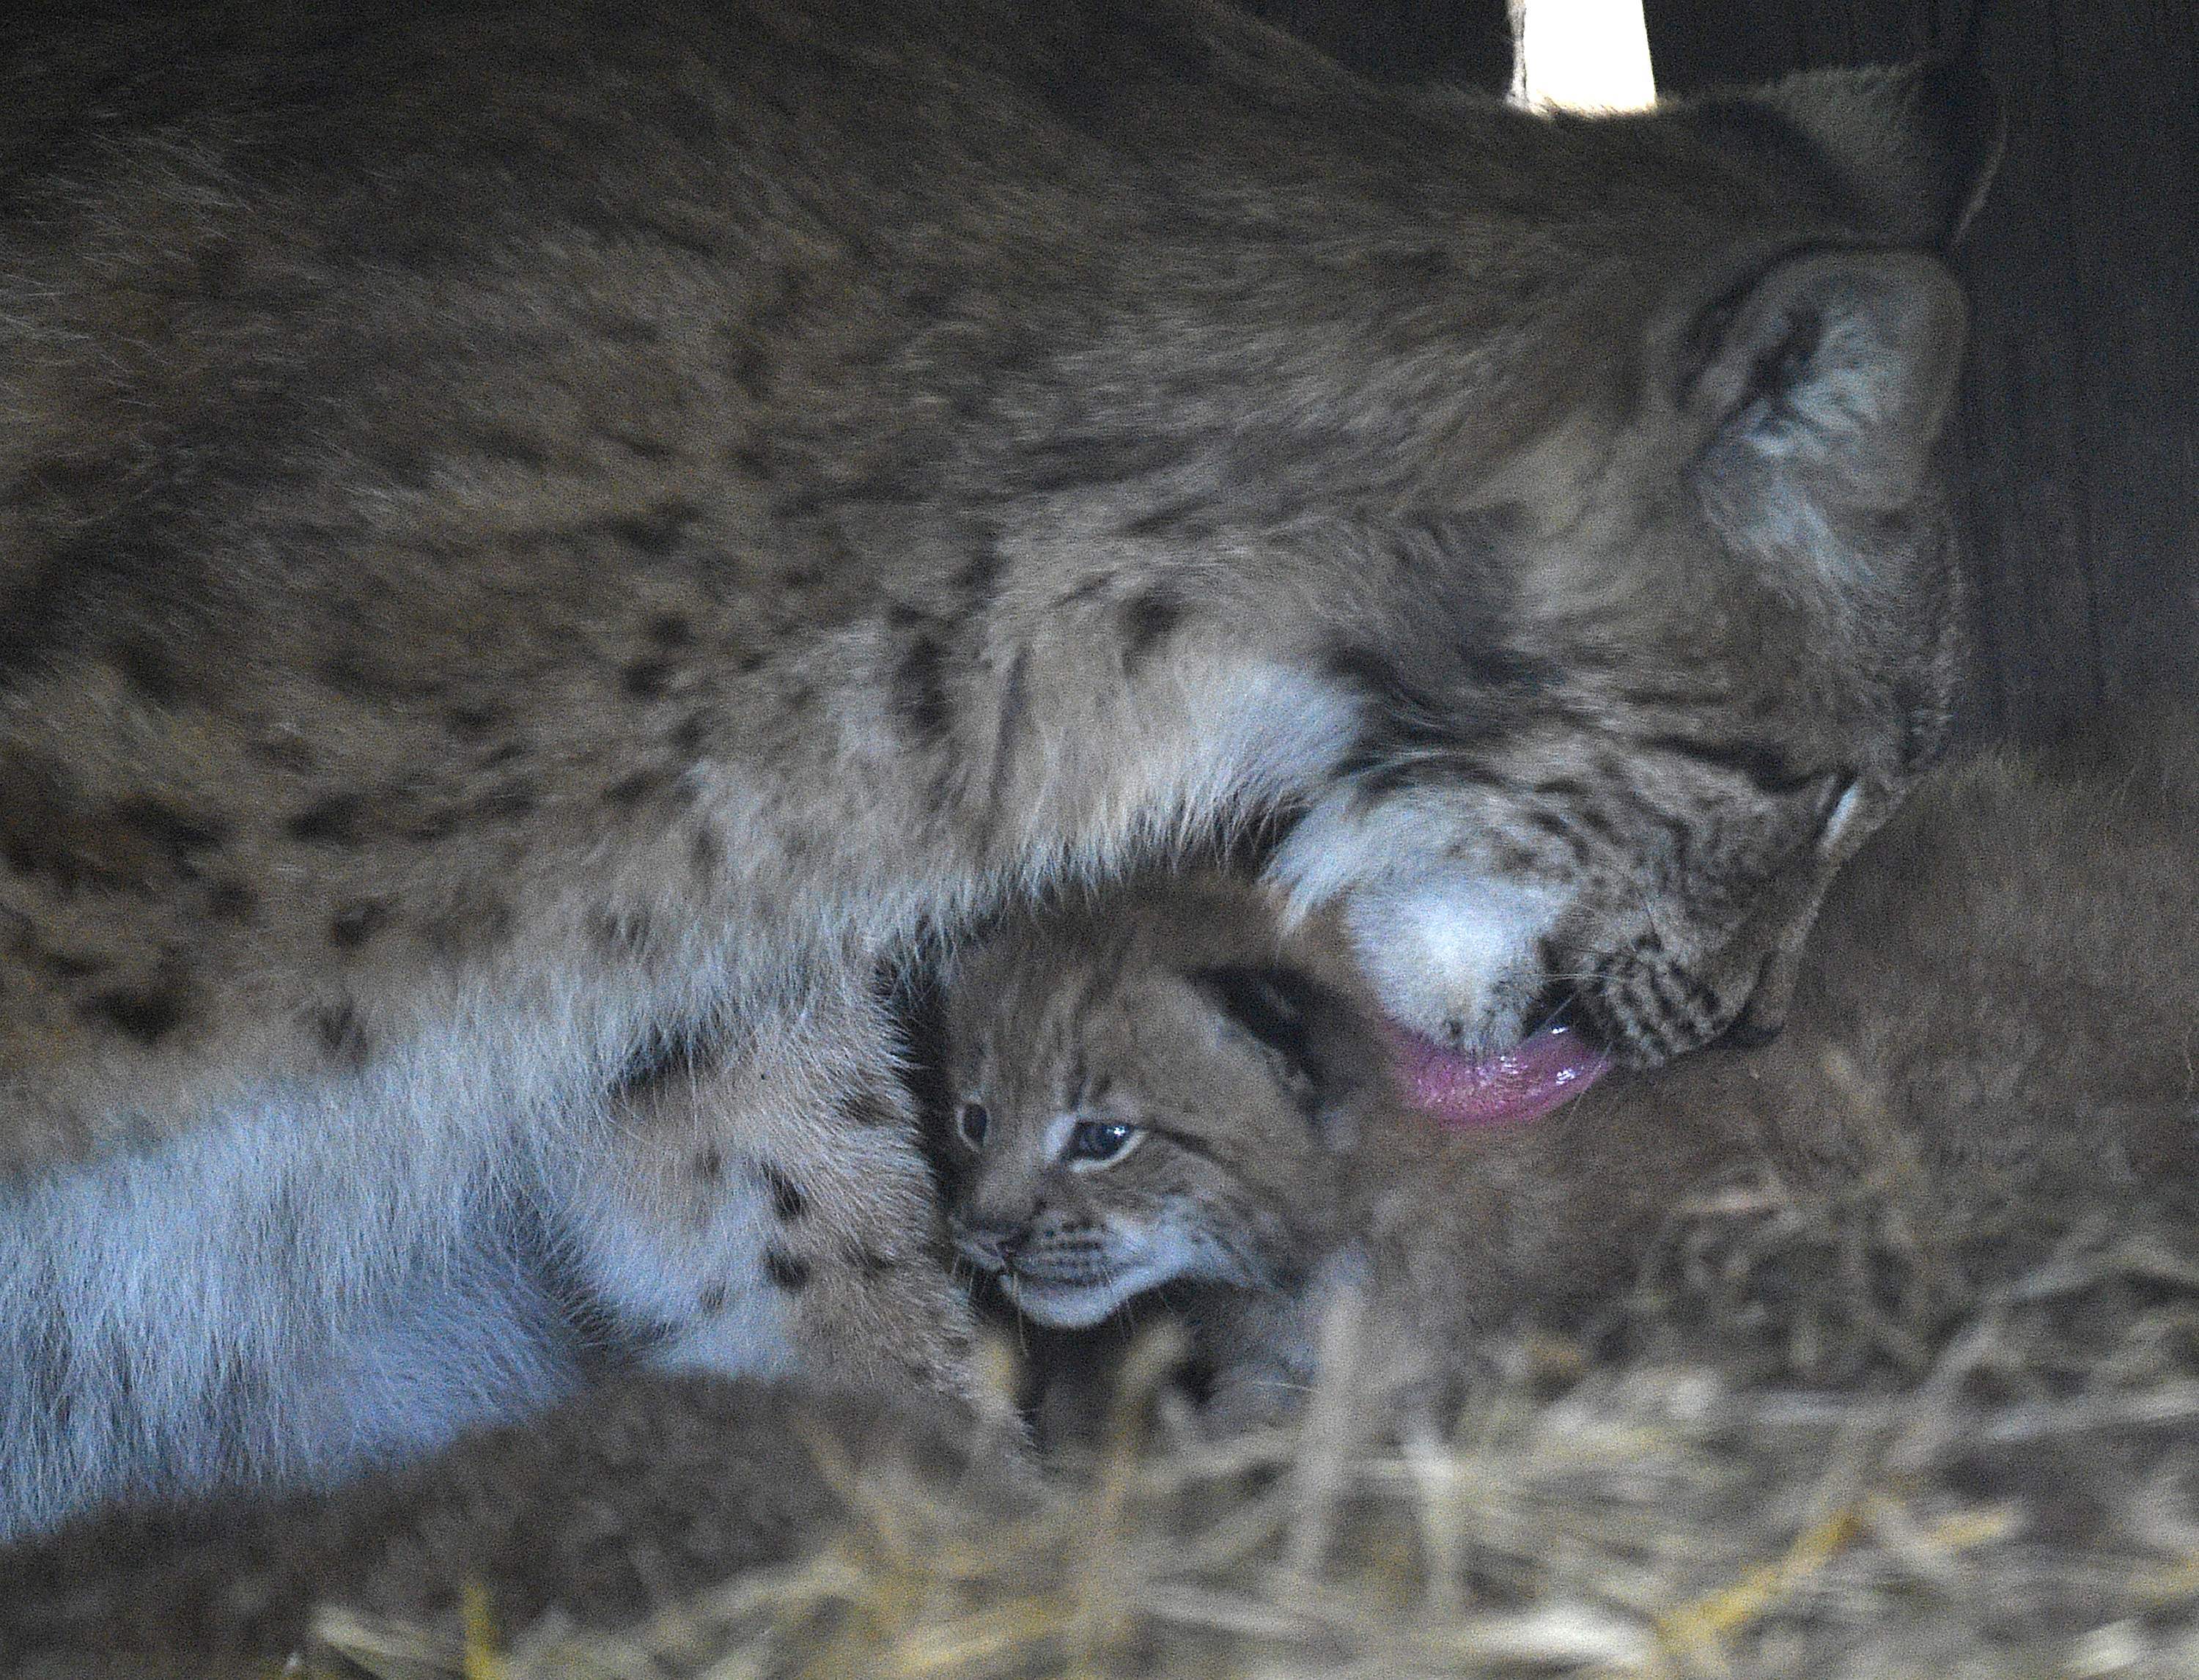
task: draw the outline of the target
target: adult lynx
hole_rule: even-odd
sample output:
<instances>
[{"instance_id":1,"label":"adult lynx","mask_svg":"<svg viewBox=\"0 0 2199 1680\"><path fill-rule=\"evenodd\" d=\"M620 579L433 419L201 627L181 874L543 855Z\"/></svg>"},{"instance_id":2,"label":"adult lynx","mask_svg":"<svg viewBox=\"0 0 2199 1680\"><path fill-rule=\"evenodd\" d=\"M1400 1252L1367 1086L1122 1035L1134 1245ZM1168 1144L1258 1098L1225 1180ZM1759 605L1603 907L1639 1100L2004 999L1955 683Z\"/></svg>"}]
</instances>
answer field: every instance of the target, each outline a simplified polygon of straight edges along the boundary
<instances>
[{"instance_id":1,"label":"adult lynx","mask_svg":"<svg viewBox=\"0 0 2199 1680\"><path fill-rule=\"evenodd\" d=\"M413 1447L561 1385L575 1313L660 1361L965 1386L967 1335L871 977L915 942L1047 883L1157 861L1186 837L1286 808L1298 818L1276 874L1306 904L1339 901L1405 1026L1463 1048L1508 1043L1559 976L1623 1058L1653 1064L1778 1007L1825 879L1939 747L1958 621L1933 459L1963 337L1961 295L1939 256L1977 199L1996 144L1991 96L1952 67L1822 75L1624 120L1551 120L1447 95L1379 90L1219 7L467 0L454 6L200 7L11 20L0 120L0 1534L120 1493L313 1473ZM452 1320L493 1359L433 1362Z\"/></svg>"}]
</instances>

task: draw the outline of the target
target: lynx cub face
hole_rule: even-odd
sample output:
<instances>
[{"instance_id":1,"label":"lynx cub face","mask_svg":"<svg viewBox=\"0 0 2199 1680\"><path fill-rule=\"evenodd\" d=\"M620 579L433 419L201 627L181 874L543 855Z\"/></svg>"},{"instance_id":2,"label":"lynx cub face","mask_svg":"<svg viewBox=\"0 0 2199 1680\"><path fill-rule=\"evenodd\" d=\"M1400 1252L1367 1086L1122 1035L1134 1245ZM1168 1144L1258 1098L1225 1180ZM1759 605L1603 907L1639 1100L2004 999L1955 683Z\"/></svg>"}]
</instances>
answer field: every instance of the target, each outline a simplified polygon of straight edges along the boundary
<instances>
[{"instance_id":1,"label":"lynx cub face","mask_svg":"<svg viewBox=\"0 0 2199 1680\"><path fill-rule=\"evenodd\" d=\"M964 959L952 988L948 1028L956 1180L950 1228L962 1258L1000 1280L1014 1304L1040 1322L1068 1328L1093 1325L1140 1292L1180 1280L1290 1292L1341 1235L1347 1218L1338 1179L1371 1113L1386 1107L1390 1088L1364 997L1333 954L1276 933L1272 912L1246 889L1218 884L1156 885L1096 911L1018 924Z\"/></svg>"}]
</instances>

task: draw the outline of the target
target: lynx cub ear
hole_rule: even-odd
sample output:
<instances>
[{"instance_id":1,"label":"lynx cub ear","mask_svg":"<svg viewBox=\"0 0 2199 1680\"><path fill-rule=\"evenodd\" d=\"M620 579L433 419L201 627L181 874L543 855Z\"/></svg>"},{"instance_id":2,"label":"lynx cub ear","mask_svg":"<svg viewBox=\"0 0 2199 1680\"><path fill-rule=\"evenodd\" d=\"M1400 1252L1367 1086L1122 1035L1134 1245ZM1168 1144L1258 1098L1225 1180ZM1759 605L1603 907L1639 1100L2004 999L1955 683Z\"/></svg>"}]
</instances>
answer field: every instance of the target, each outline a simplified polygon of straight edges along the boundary
<instances>
[{"instance_id":1,"label":"lynx cub ear","mask_svg":"<svg viewBox=\"0 0 2199 1680\"><path fill-rule=\"evenodd\" d=\"M1259 1042L1275 1060L1280 1076L1300 1102L1322 1145L1339 1152L1356 1148L1358 1139L1352 1101L1366 1075L1350 1055L1338 1053L1352 1032L1353 1005L1310 978L1285 966L1224 965L1198 969L1187 976L1229 1023Z\"/></svg>"},{"instance_id":2,"label":"lynx cub ear","mask_svg":"<svg viewBox=\"0 0 2199 1680\"><path fill-rule=\"evenodd\" d=\"M1317 1077L1321 1068L1313 1041L1313 1022L1325 1002L1316 988L1305 978L1283 967L1228 965L1199 968L1188 977L1229 1021L1263 1044L1298 1075L1310 1079Z\"/></svg>"},{"instance_id":3,"label":"lynx cub ear","mask_svg":"<svg viewBox=\"0 0 2199 1680\"><path fill-rule=\"evenodd\" d=\"M1959 370L1967 314L1960 288L1934 257L1907 252L1834 251L1790 258L1759 277L1739 297L1709 310L1696 324L1693 376L1683 376L1682 405L1715 440L1704 464L1712 470L1765 470L1804 477L1800 488L1859 510L1892 510L1912 501L1928 468Z\"/></svg>"}]
</instances>

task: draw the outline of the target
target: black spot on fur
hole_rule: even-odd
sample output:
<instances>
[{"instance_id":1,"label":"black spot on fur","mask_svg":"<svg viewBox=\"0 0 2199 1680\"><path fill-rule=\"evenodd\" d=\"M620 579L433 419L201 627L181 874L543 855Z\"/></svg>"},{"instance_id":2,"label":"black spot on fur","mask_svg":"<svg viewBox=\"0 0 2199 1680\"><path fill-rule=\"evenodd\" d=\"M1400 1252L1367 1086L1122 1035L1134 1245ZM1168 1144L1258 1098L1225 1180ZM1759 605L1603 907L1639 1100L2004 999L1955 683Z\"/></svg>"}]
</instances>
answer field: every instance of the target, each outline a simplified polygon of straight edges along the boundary
<instances>
[{"instance_id":1,"label":"black spot on fur","mask_svg":"<svg viewBox=\"0 0 2199 1680\"><path fill-rule=\"evenodd\" d=\"M445 714L445 726L453 734L464 739L475 739L487 733L509 715L505 708L494 704L478 703L455 706Z\"/></svg>"},{"instance_id":2,"label":"black spot on fur","mask_svg":"<svg viewBox=\"0 0 2199 1680\"><path fill-rule=\"evenodd\" d=\"M714 1315L723 1311L728 1301L728 1288L723 1282L715 1282L703 1287L697 1297L698 1310L706 1314Z\"/></svg>"},{"instance_id":3,"label":"black spot on fur","mask_svg":"<svg viewBox=\"0 0 2199 1680\"><path fill-rule=\"evenodd\" d=\"M1338 684L1361 695L1392 733L1401 722L1418 735L1431 728L1426 720L1437 708L1434 697L1385 652L1365 645L1342 645L1331 651L1327 661L1327 674Z\"/></svg>"},{"instance_id":4,"label":"black spot on fur","mask_svg":"<svg viewBox=\"0 0 2199 1680\"><path fill-rule=\"evenodd\" d=\"M1122 483L1158 473L1177 463L1180 451L1175 444L1133 434L1059 437L1027 447L1016 457L1023 487L1034 494Z\"/></svg>"},{"instance_id":5,"label":"black spot on fur","mask_svg":"<svg viewBox=\"0 0 2199 1680\"><path fill-rule=\"evenodd\" d=\"M56 980L69 982L87 979L107 971L113 965L106 960L77 955L42 948L34 948L32 954L38 966Z\"/></svg>"},{"instance_id":6,"label":"black spot on fur","mask_svg":"<svg viewBox=\"0 0 2199 1680\"><path fill-rule=\"evenodd\" d=\"M154 525L140 528L98 529L50 546L45 564L19 587L0 592L0 690L52 667L58 656L79 653L108 604L139 598L152 580L164 599L184 598L199 580L184 575L188 569L176 542ZM92 495L99 489L75 464L32 463L21 476L23 486L59 483L68 493Z\"/></svg>"},{"instance_id":7,"label":"black spot on fur","mask_svg":"<svg viewBox=\"0 0 2199 1680\"><path fill-rule=\"evenodd\" d=\"M675 668L670 662L661 658L645 658L628 663L621 672L622 687L630 697L642 700L659 699L666 692Z\"/></svg>"},{"instance_id":8,"label":"black spot on fur","mask_svg":"<svg viewBox=\"0 0 2199 1680\"><path fill-rule=\"evenodd\" d=\"M782 1222L790 1222L802 1217L808 1211L809 1199L806 1193L775 1164L765 1161L758 1166L758 1175L769 1193L774 1217Z\"/></svg>"},{"instance_id":9,"label":"black spot on fur","mask_svg":"<svg viewBox=\"0 0 2199 1680\"><path fill-rule=\"evenodd\" d=\"M317 761L312 749L297 736L283 732L274 732L257 737L249 743L248 750L254 756L283 771L300 775L309 773L314 769Z\"/></svg>"},{"instance_id":10,"label":"black spot on fur","mask_svg":"<svg viewBox=\"0 0 2199 1680\"><path fill-rule=\"evenodd\" d=\"M535 470L546 470L551 464L552 455L539 440L511 429L498 426L483 426L470 431L459 440L466 452L490 460Z\"/></svg>"},{"instance_id":11,"label":"black spot on fur","mask_svg":"<svg viewBox=\"0 0 2199 1680\"><path fill-rule=\"evenodd\" d=\"M1519 697L1547 679L1538 664L1485 650L1469 660L1453 657L1447 681L1438 667L1411 665L1388 652L1363 646L1344 646L1333 650L1326 662L1331 680L1361 697L1362 720L1358 738L1340 767L1359 785L1362 797L1384 793L1428 779L1468 779L1485 784L1493 779L1472 762L1471 753L1514 726Z\"/></svg>"},{"instance_id":12,"label":"black spot on fur","mask_svg":"<svg viewBox=\"0 0 2199 1680\"><path fill-rule=\"evenodd\" d=\"M718 1041L697 1026L676 1024L651 1030L633 1047L623 1067L611 1083L613 1098L643 1099L677 1078L712 1068L721 1050ZM721 1170L723 1162L714 1147L706 1147L705 1152L714 1163L711 1172Z\"/></svg>"},{"instance_id":13,"label":"black spot on fur","mask_svg":"<svg viewBox=\"0 0 2199 1680\"><path fill-rule=\"evenodd\" d=\"M798 523L815 519L823 509L823 498L814 489L796 489L778 497L772 504L771 512L774 519L783 523ZM790 586L814 582L814 574L790 572L786 580Z\"/></svg>"},{"instance_id":14,"label":"black spot on fur","mask_svg":"<svg viewBox=\"0 0 2199 1680\"><path fill-rule=\"evenodd\" d=\"M606 789L602 796L603 802L623 809L633 809L653 796L662 793L668 785L669 778L662 771L645 770L634 773Z\"/></svg>"},{"instance_id":15,"label":"black spot on fur","mask_svg":"<svg viewBox=\"0 0 2199 1680\"><path fill-rule=\"evenodd\" d=\"M455 809L446 808L421 814L407 824L402 831L402 836L408 842L418 844L431 844L448 837L457 831L462 820L462 814Z\"/></svg>"},{"instance_id":16,"label":"black spot on fur","mask_svg":"<svg viewBox=\"0 0 2199 1680\"><path fill-rule=\"evenodd\" d=\"M361 843L361 825L366 802L357 794L341 794L326 798L294 816L286 826L292 837L307 843L337 848L354 848Z\"/></svg>"},{"instance_id":17,"label":"black spot on fur","mask_svg":"<svg viewBox=\"0 0 2199 1680\"><path fill-rule=\"evenodd\" d=\"M1006 566L1006 558L1000 549L997 537L990 539L971 554L954 575L954 586L965 602L970 616L981 616L993 601Z\"/></svg>"},{"instance_id":18,"label":"black spot on fur","mask_svg":"<svg viewBox=\"0 0 2199 1680\"><path fill-rule=\"evenodd\" d=\"M672 458L677 452L670 446L660 440L626 429L601 429L594 435L621 446L638 459L662 461ZM645 336L629 341L651 341L662 336L658 330L650 325Z\"/></svg>"},{"instance_id":19,"label":"black spot on fur","mask_svg":"<svg viewBox=\"0 0 2199 1680\"><path fill-rule=\"evenodd\" d=\"M729 458L744 474L761 482L769 482L773 475L774 467L766 450L754 444L745 444L732 451Z\"/></svg>"},{"instance_id":20,"label":"black spot on fur","mask_svg":"<svg viewBox=\"0 0 2199 1680\"><path fill-rule=\"evenodd\" d=\"M200 855L217 848L229 835L228 825L213 818L191 814L174 806L153 799L130 799L108 808L107 820L142 837L166 855L179 869L190 866Z\"/></svg>"},{"instance_id":21,"label":"black spot on fur","mask_svg":"<svg viewBox=\"0 0 2199 1680\"><path fill-rule=\"evenodd\" d=\"M129 635L120 639L109 649L109 656L125 682L144 699L162 708L174 706L184 696L184 685L174 660L157 640L148 635Z\"/></svg>"},{"instance_id":22,"label":"black spot on fur","mask_svg":"<svg viewBox=\"0 0 2199 1680\"><path fill-rule=\"evenodd\" d=\"M732 377L738 388L753 401L761 403L769 398L773 370L772 363L756 338L744 340L735 349L732 367Z\"/></svg>"},{"instance_id":23,"label":"black spot on fur","mask_svg":"<svg viewBox=\"0 0 2199 1680\"><path fill-rule=\"evenodd\" d=\"M54 842L60 786L50 776L3 765L11 797L0 802L0 857L12 871L24 875L50 873L65 891L75 884L66 852Z\"/></svg>"},{"instance_id":24,"label":"black spot on fur","mask_svg":"<svg viewBox=\"0 0 2199 1680\"><path fill-rule=\"evenodd\" d=\"M704 1146L696 1155L694 1165L696 1176L703 1181L715 1183L722 1175L724 1164L722 1152L715 1144Z\"/></svg>"},{"instance_id":25,"label":"black spot on fur","mask_svg":"<svg viewBox=\"0 0 2199 1680\"><path fill-rule=\"evenodd\" d=\"M807 1286L812 1278L812 1268L808 1261L775 1247L767 1247L763 1258L763 1265L766 1275L771 1283L780 1289L791 1292L799 1292Z\"/></svg>"},{"instance_id":26,"label":"black spot on fur","mask_svg":"<svg viewBox=\"0 0 2199 1680\"><path fill-rule=\"evenodd\" d=\"M329 941L339 949L350 950L358 948L389 923L393 916L386 905L365 900L344 907L331 919L329 928Z\"/></svg>"},{"instance_id":27,"label":"black spot on fur","mask_svg":"<svg viewBox=\"0 0 2199 1680\"><path fill-rule=\"evenodd\" d=\"M656 645L669 650L686 647L694 644L695 637L692 626L683 615L667 613L654 618L645 630L647 639Z\"/></svg>"},{"instance_id":28,"label":"black spot on fur","mask_svg":"<svg viewBox=\"0 0 2199 1680\"><path fill-rule=\"evenodd\" d=\"M1538 811L1530 813L1527 819L1530 825L1537 832L1560 843L1576 863L1584 863L1589 859L1592 849L1586 840L1566 818L1552 812Z\"/></svg>"},{"instance_id":29,"label":"black spot on fur","mask_svg":"<svg viewBox=\"0 0 2199 1680\"><path fill-rule=\"evenodd\" d=\"M146 989L118 989L101 994L81 1006L79 1012L88 1020L103 1024L149 1045L160 1041L184 1023L187 1011L182 991L172 985Z\"/></svg>"},{"instance_id":30,"label":"black spot on fur","mask_svg":"<svg viewBox=\"0 0 2199 1680\"><path fill-rule=\"evenodd\" d=\"M917 744L928 746L940 744L948 735L953 718L952 703L946 689L943 649L938 641L929 635L919 635L908 647L894 677L893 691L895 708Z\"/></svg>"},{"instance_id":31,"label":"black spot on fur","mask_svg":"<svg viewBox=\"0 0 2199 1680\"><path fill-rule=\"evenodd\" d=\"M1211 529L1211 517L1204 502L1170 502L1152 509L1118 527L1121 534L1136 539L1169 534L1198 535Z\"/></svg>"},{"instance_id":32,"label":"black spot on fur","mask_svg":"<svg viewBox=\"0 0 2199 1680\"><path fill-rule=\"evenodd\" d=\"M835 497L836 503L843 508L878 507L912 507L930 503L937 492L931 476L886 468L839 487Z\"/></svg>"},{"instance_id":33,"label":"black spot on fur","mask_svg":"<svg viewBox=\"0 0 2199 1680\"><path fill-rule=\"evenodd\" d=\"M225 877L212 883L207 890L207 913L214 919L236 925L246 925L256 920L259 903L258 895L246 883L236 878Z\"/></svg>"},{"instance_id":34,"label":"black spot on fur","mask_svg":"<svg viewBox=\"0 0 2199 1680\"><path fill-rule=\"evenodd\" d=\"M988 801L997 811L1006 796L1014 756L1015 747L1029 706L1028 680L1030 652L1028 646L1018 648L1002 686Z\"/></svg>"},{"instance_id":35,"label":"black spot on fur","mask_svg":"<svg viewBox=\"0 0 2199 1680\"><path fill-rule=\"evenodd\" d=\"M799 272L790 269L782 271L775 285L752 312L739 330L743 335L734 347L732 371L736 385L752 400L761 402L768 397L777 372L762 347L790 321L800 301L804 283Z\"/></svg>"},{"instance_id":36,"label":"black spot on fur","mask_svg":"<svg viewBox=\"0 0 2199 1680\"><path fill-rule=\"evenodd\" d=\"M417 685L406 682L359 650L345 650L320 661L315 668L314 674L324 685L335 692L354 699L377 702L406 697L417 691Z\"/></svg>"},{"instance_id":37,"label":"black spot on fur","mask_svg":"<svg viewBox=\"0 0 2199 1680\"><path fill-rule=\"evenodd\" d=\"M1595 807L1594 794L1584 785L1569 778L1557 778L1537 785L1534 790L1537 797L1561 802L1567 820L1607 844L1618 844L1622 837L1614 825Z\"/></svg>"},{"instance_id":38,"label":"black spot on fur","mask_svg":"<svg viewBox=\"0 0 2199 1680\"><path fill-rule=\"evenodd\" d=\"M608 522L604 528L620 542L648 556L661 556L671 551L698 516L698 510L686 502L672 502L639 516L615 518Z\"/></svg>"},{"instance_id":39,"label":"black spot on fur","mask_svg":"<svg viewBox=\"0 0 2199 1680\"><path fill-rule=\"evenodd\" d=\"M1187 615L1186 604L1169 590L1156 588L1142 592L1123 604L1121 616L1125 664L1134 669L1150 656L1159 642L1176 632Z\"/></svg>"},{"instance_id":40,"label":"black spot on fur","mask_svg":"<svg viewBox=\"0 0 2199 1680\"><path fill-rule=\"evenodd\" d=\"M671 748L683 761L691 760L698 755L709 732L710 720L708 714L698 712L689 715L676 726L668 738Z\"/></svg>"},{"instance_id":41,"label":"black spot on fur","mask_svg":"<svg viewBox=\"0 0 2199 1680\"><path fill-rule=\"evenodd\" d=\"M353 1008L347 1005L337 1005L316 1011L311 1018L324 1054L331 1063L354 1069L363 1066L369 1059L369 1038Z\"/></svg>"}]
</instances>

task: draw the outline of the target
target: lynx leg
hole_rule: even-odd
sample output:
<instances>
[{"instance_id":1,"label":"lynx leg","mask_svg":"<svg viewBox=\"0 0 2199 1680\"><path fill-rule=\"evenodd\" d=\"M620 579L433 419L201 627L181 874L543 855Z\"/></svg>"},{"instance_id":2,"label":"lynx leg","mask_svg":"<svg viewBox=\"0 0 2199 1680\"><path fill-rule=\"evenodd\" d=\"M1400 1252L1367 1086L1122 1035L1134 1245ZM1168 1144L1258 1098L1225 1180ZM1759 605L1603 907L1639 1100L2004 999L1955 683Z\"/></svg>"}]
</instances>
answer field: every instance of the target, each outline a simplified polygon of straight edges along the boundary
<instances>
[{"instance_id":1,"label":"lynx leg","mask_svg":"<svg viewBox=\"0 0 2199 1680\"><path fill-rule=\"evenodd\" d=\"M651 1363L738 1373L796 1370L826 1380L910 1385L978 1401L970 1309L946 1270L936 1193L919 1148L913 1107L899 1077L897 1040L888 1016L857 976L825 976L782 1009L747 1016L725 1039L679 1055L621 1091L587 1157L566 1167L565 1219L587 1289L617 1322L645 1334Z\"/></svg>"}]
</instances>

